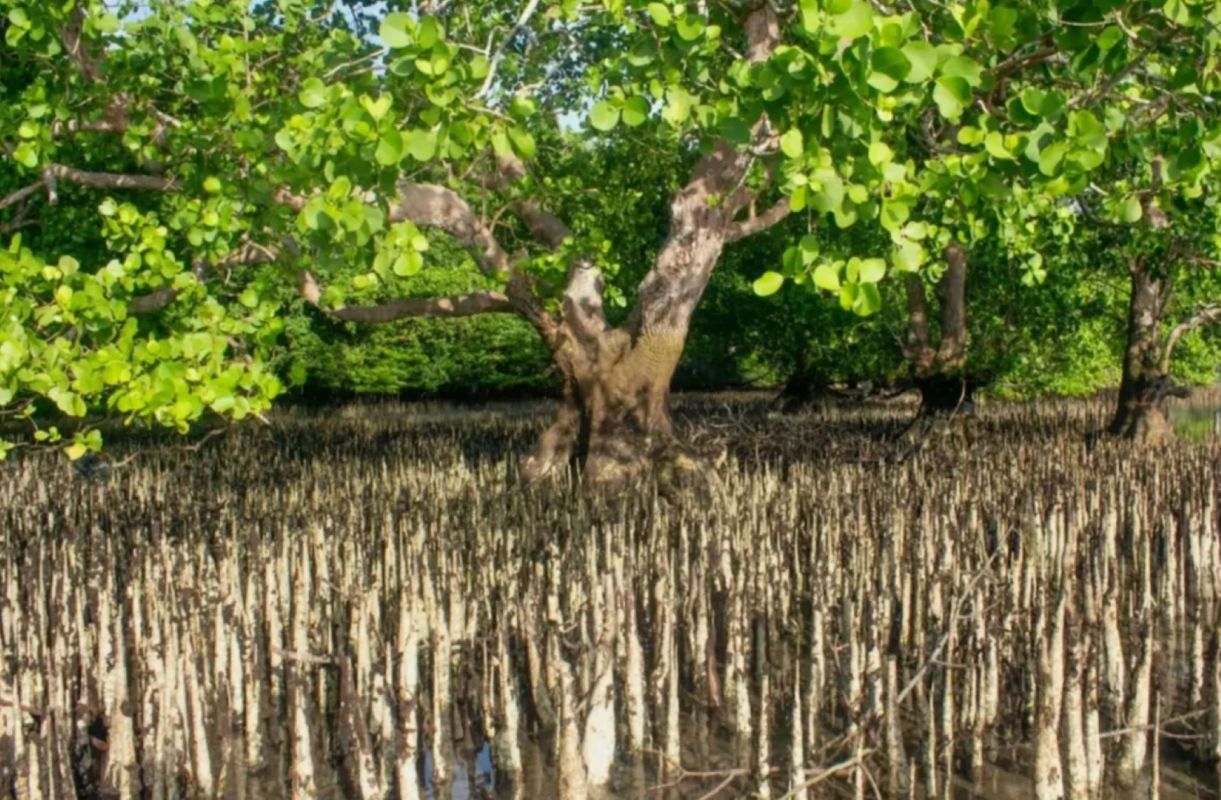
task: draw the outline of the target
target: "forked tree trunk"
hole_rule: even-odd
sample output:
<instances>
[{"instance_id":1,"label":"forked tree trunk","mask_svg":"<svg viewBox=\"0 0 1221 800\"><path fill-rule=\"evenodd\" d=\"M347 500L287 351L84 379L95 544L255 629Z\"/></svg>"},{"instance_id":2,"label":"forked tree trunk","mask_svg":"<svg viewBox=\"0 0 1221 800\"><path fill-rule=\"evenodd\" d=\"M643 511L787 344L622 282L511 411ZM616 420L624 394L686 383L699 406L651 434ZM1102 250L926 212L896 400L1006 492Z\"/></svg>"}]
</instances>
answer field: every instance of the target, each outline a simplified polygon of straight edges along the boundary
<instances>
[{"instance_id":1,"label":"forked tree trunk","mask_svg":"<svg viewBox=\"0 0 1221 800\"><path fill-rule=\"evenodd\" d=\"M584 455L587 477L599 483L621 483L656 465L683 473L700 470L702 459L675 440L669 409L669 387L687 337L691 317L726 243L773 225L789 213L786 200L761 214L735 219L756 197L744 184L754 156L721 140L697 163L687 184L670 200L671 227L655 263L638 288L636 308L623 327L610 328L602 309L602 276L595 265L579 260L572 265L562 303L562 317L555 329L542 331L564 382L562 402L555 423L544 432L534 454L525 462L525 479L533 482L567 463L573 455ZM742 20L750 61L766 60L779 40L779 19L769 4L759 3ZM556 245L567 236L567 228L553 215L525 202L514 209L540 240ZM765 116L754 125L752 137L759 143L774 138Z\"/></svg>"},{"instance_id":2,"label":"forked tree trunk","mask_svg":"<svg viewBox=\"0 0 1221 800\"><path fill-rule=\"evenodd\" d=\"M527 481L539 480L577 456L585 456L588 476L599 482L626 480L657 463L688 472L698 467L691 451L675 442L668 407L669 385L685 343L692 314L726 243L763 230L783 220L791 210L785 198L756 215L756 192L745 179L756 158L778 149L778 137L764 115L752 126L752 148L742 150L721 139L698 161L688 182L671 200L671 228L654 264L638 287L636 308L624 326L611 328L602 309L602 277L596 265L580 258L571 263L559 315L550 312L535 291L538 286L496 239L492 224L449 187L401 182L387 220L408 220L445 231L467 247L487 276L507 279L504 291L484 291L438 298L404 298L375 306L327 308L326 313L346 321L380 323L411 316L457 317L483 313L516 313L528 320L544 340L563 379L563 398L555 423L545 431L524 469ZM740 28L749 62L766 61L780 41L779 17L768 0L751 0L743 6ZM529 197L517 197L509 207L540 243L554 252L573 236L565 223ZM511 157L500 156L497 173L483 180L485 190L504 189L525 175L525 166ZM321 309L321 291L311 274L302 272L300 290L306 300ZM308 199L283 192L276 197L291 208L303 208Z\"/></svg>"},{"instance_id":3,"label":"forked tree trunk","mask_svg":"<svg viewBox=\"0 0 1221 800\"><path fill-rule=\"evenodd\" d=\"M928 304L923 283L918 275L908 275L905 283L908 307L908 331L903 350L914 371L913 385L921 394L921 417L956 415L971 408L974 387L966 374L966 323L965 290L968 261L966 252L958 244L951 244L944 251L946 269L938 285L940 339L937 347L933 346L930 332Z\"/></svg>"}]
</instances>

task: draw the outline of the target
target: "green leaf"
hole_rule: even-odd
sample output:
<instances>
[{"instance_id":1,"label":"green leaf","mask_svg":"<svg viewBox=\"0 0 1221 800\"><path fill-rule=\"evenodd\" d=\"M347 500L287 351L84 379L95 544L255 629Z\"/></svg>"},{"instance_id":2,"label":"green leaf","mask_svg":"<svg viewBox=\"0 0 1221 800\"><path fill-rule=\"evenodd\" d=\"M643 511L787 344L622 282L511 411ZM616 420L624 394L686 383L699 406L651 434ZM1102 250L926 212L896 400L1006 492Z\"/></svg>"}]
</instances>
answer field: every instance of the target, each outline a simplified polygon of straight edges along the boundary
<instances>
[{"instance_id":1,"label":"green leaf","mask_svg":"<svg viewBox=\"0 0 1221 800\"><path fill-rule=\"evenodd\" d=\"M801 131L795 127L785 132L780 138L780 148L785 155L792 159L800 158L804 153L804 139Z\"/></svg>"},{"instance_id":2,"label":"green leaf","mask_svg":"<svg viewBox=\"0 0 1221 800\"><path fill-rule=\"evenodd\" d=\"M650 108L647 98L640 95L634 95L626 100L622 109L622 120L628 125L633 127L641 125L646 121Z\"/></svg>"},{"instance_id":3,"label":"green leaf","mask_svg":"<svg viewBox=\"0 0 1221 800\"><path fill-rule=\"evenodd\" d=\"M883 91L892 91L899 81L906 80L912 69L911 62L901 49L893 47L881 47L874 51L871 57L871 67L874 73L879 73L890 79L894 83L889 90L874 86Z\"/></svg>"},{"instance_id":4,"label":"green leaf","mask_svg":"<svg viewBox=\"0 0 1221 800\"><path fill-rule=\"evenodd\" d=\"M27 14L23 8L18 7L10 9L8 13L8 18L12 25L18 28L27 30L31 27L29 19Z\"/></svg>"},{"instance_id":5,"label":"green leaf","mask_svg":"<svg viewBox=\"0 0 1221 800\"><path fill-rule=\"evenodd\" d=\"M878 166L891 162L893 159L893 151L886 143L879 141L870 144L868 151L868 158L871 164Z\"/></svg>"},{"instance_id":6,"label":"green leaf","mask_svg":"<svg viewBox=\"0 0 1221 800\"><path fill-rule=\"evenodd\" d=\"M614 129L619 122L620 111L607 100L601 100L590 109L590 123L596 130L607 132Z\"/></svg>"},{"instance_id":7,"label":"green leaf","mask_svg":"<svg viewBox=\"0 0 1221 800\"><path fill-rule=\"evenodd\" d=\"M818 183L818 187L810 186L814 193L811 204L819 212L827 213L839 211L842 206L844 191L843 180L833 168L821 168L813 172L812 179Z\"/></svg>"},{"instance_id":8,"label":"green leaf","mask_svg":"<svg viewBox=\"0 0 1221 800\"><path fill-rule=\"evenodd\" d=\"M1034 87L1028 87L1022 91L1020 97L1023 108L1031 114L1037 117L1043 116L1043 110L1046 99L1046 94L1041 89Z\"/></svg>"},{"instance_id":9,"label":"green leaf","mask_svg":"<svg viewBox=\"0 0 1221 800\"><path fill-rule=\"evenodd\" d=\"M671 24L673 19L672 14L668 6L659 2L650 2L647 7L648 14L657 25L663 27L667 27Z\"/></svg>"},{"instance_id":10,"label":"green leaf","mask_svg":"<svg viewBox=\"0 0 1221 800\"><path fill-rule=\"evenodd\" d=\"M702 36L706 22L702 16L697 14L687 13L678 19L676 30L680 38L686 41L694 41Z\"/></svg>"},{"instance_id":11,"label":"green leaf","mask_svg":"<svg viewBox=\"0 0 1221 800\"><path fill-rule=\"evenodd\" d=\"M361 104L365 109L372 116L375 121L380 121L390 110L392 103L392 98L388 95L381 95L375 100L366 95L362 95L360 99Z\"/></svg>"},{"instance_id":12,"label":"green leaf","mask_svg":"<svg viewBox=\"0 0 1221 800\"><path fill-rule=\"evenodd\" d=\"M859 266L858 279L861 283L875 283L883 279L886 273L886 262L880 258L869 258L861 261Z\"/></svg>"},{"instance_id":13,"label":"green leaf","mask_svg":"<svg viewBox=\"0 0 1221 800\"><path fill-rule=\"evenodd\" d=\"M1056 141L1042 148L1038 155L1038 160L1040 171L1043 175L1050 177L1055 175L1064 156L1068 150L1068 143L1061 141Z\"/></svg>"},{"instance_id":14,"label":"green leaf","mask_svg":"<svg viewBox=\"0 0 1221 800\"><path fill-rule=\"evenodd\" d=\"M865 0L851 0L851 3L845 11L831 17L828 26L828 31L839 38L856 39L870 32L873 26L873 10L870 4Z\"/></svg>"},{"instance_id":15,"label":"green leaf","mask_svg":"<svg viewBox=\"0 0 1221 800\"><path fill-rule=\"evenodd\" d=\"M984 137L984 145L987 152L995 158L1003 160L1011 160L1015 157L1006 147L1004 143L1004 137L999 131L991 131Z\"/></svg>"},{"instance_id":16,"label":"green leaf","mask_svg":"<svg viewBox=\"0 0 1221 800\"><path fill-rule=\"evenodd\" d=\"M299 99L302 105L309 109L317 108L325 104L327 97L327 89L322 80L316 77L310 77L302 85L299 95Z\"/></svg>"},{"instance_id":17,"label":"green leaf","mask_svg":"<svg viewBox=\"0 0 1221 800\"><path fill-rule=\"evenodd\" d=\"M773 271L768 271L753 282L753 289L756 295L762 297L769 296L776 293L782 286L785 280L784 274Z\"/></svg>"},{"instance_id":18,"label":"green leaf","mask_svg":"<svg viewBox=\"0 0 1221 800\"><path fill-rule=\"evenodd\" d=\"M686 121L690 115L692 105L695 99L686 90L679 86L672 86L666 90L667 103L662 113L664 119L672 125L678 125Z\"/></svg>"},{"instance_id":19,"label":"green leaf","mask_svg":"<svg viewBox=\"0 0 1221 800\"><path fill-rule=\"evenodd\" d=\"M813 279L816 286L821 289L830 292L838 292L841 287L839 276L839 272L835 265L829 262L823 262L816 267L813 273Z\"/></svg>"},{"instance_id":20,"label":"green leaf","mask_svg":"<svg viewBox=\"0 0 1221 800\"><path fill-rule=\"evenodd\" d=\"M535 141L531 133L524 128L516 126L511 126L507 132L516 153L524 159L529 160L534 158L537 150Z\"/></svg>"},{"instance_id":21,"label":"green leaf","mask_svg":"<svg viewBox=\"0 0 1221 800\"><path fill-rule=\"evenodd\" d=\"M437 137L435 133L426 129L413 129L407 135L404 141L408 154L418 161L427 162L435 156L437 145Z\"/></svg>"},{"instance_id":22,"label":"green leaf","mask_svg":"<svg viewBox=\"0 0 1221 800\"><path fill-rule=\"evenodd\" d=\"M402 136L396 128L387 128L380 136L375 154L376 162L384 166L390 166L396 164L401 160L403 153L403 141Z\"/></svg>"},{"instance_id":23,"label":"green leaf","mask_svg":"<svg viewBox=\"0 0 1221 800\"><path fill-rule=\"evenodd\" d=\"M862 317L876 314L882 307L882 301L880 293L875 283L861 283L858 288L852 307L853 312Z\"/></svg>"},{"instance_id":24,"label":"green leaf","mask_svg":"<svg viewBox=\"0 0 1221 800\"><path fill-rule=\"evenodd\" d=\"M221 192L222 188L220 180L214 176L210 176L204 180L203 185L204 191L209 194L217 194Z\"/></svg>"},{"instance_id":25,"label":"green leaf","mask_svg":"<svg viewBox=\"0 0 1221 800\"><path fill-rule=\"evenodd\" d=\"M939 52L936 47L925 41L913 41L901 48L902 53L911 65L905 79L907 83L919 83L925 81L931 77L936 69L939 58Z\"/></svg>"},{"instance_id":26,"label":"green leaf","mask_svg":"<svg viewBox=\"0 0 1221 800\"><path fill-rule=\"evenodd\" d=\"M1191 10L1187 0L1167 0L1163 7L1163 11L1167 18L1180 25L1187 25L1191 20Z\"/></svg>"},{"instance_id":27,"label":"green leaf","mask_svg":"<svg viewBox=\"0 0 1221 800\"><path fill-rule=\"evenodd\" d=\"M942 116L951 121L957 121L971 98L970 86L965 79L958 77L943 77L936 80L933 97Z\"/></svg>"},{"instance_id":28,"label":"green leaf","mask_svg":"<svg viewBox=\"0 0 1221 800\"><path fill-rule=\"evenodd\" d=\"M75 442L65 447L64 451L70 460L75 461L84 456L89 450L87 446L81 442Z\"/></svg>"},{"instance_id":29,"label":"green leaf","mask_svg":"<svg viewBox=\"0 0 1221 800\"><path fill-rule=\"evenodd\" d=\"M389 47L395 49L405 48L411 45L413 41L410 31L414 26L412 19L407 13L397 12L388 15L382 22L379 31L380 38Z\"/></svg>"},{"instance_id":30,"label":"green leaf","mask_svg":"<svg viewBox=\"0 0 1221 800\"><path fill-rule=\"evenodd\" d=\"M892 263L896 270L903 272L917 272L926 260L926 253L923 247L919 243L912 241L903 241L897 245L892 257Z\"/></svg>"},{"instance_id":31,"label":"green leaf","mask_svg":"<svg viewBox=\"0 0 1221 800\"><path fill-rule=\"evenodd\" d=\"M15 161L25 167L31 169L35 168L38 164L38 157L37 150L28 142L21 142L13 151L12 156Z\"/></svg>"},{"instance_id":32,"label":"green leaf","mask_svg":"<svg viewBox=\"0 0 1221 800\"><path fill-rule=\"evenodd\" d=\"M118 31L120 27L120 21L117 15L110 13L104 13L94 19L94 24L98 32L104 35L112 34Z\"/></svg>"},{"instance_id":33,"label":"green leaf","mask_svg":"<svg viewBox=\"0 0 1221 800\"><path fill-rule=\"evenodd\" d=\"M438 19L432 16L425 16L420 19L416 33L416 42L421 49L430 49L444 39L444 30Z\"/></svg>"},{"instance_id":34,"label":"green leaf","mask_svg":"<svg viewBox=\"0 0 1221 800\"><path fill-rule=\"evenodd\" d=\"M1138 222L1143 217L1143 208L1139 198L1134 195L1130 195L1125 198L1120 207L1120 219L1124 222L1130 224Z\"/></svg>"},{"instance_id":35,"label":"green leaf","mask_svg":"<svg viewBox=\"0 0 1221 800\"><path fill-rule=\"evenodd\" d=\"M952 78L956 77L961 78L973 87L978 86L982 79L982 67L977 61L965 56L953 56L943 63L940 70L942 77Z\"/></svg>"}]
</instances>

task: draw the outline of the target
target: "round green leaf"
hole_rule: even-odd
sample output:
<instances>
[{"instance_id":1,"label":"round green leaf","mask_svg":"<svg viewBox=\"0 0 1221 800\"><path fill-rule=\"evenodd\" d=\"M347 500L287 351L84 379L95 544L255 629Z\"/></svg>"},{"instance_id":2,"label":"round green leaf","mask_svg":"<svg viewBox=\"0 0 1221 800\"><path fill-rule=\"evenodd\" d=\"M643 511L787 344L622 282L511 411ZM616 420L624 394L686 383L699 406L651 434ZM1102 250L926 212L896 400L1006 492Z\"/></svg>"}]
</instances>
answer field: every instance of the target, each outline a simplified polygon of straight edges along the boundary
<instances>
[{"instance_id":1,"label":"round green leaf","mask_svg":"<svg viewBox=\"0 0 1221 800\"><path fill-rule=\"evenodd\" d=\"M414 129L408 133L404 141L409 154L418 161L425 162L431 160L436 153L437 143L436 134L431 131L423 129Z\"/></svg>"},{"instance_id":2,"label":"round green leaf","mask_svg":"<svg viewBox=\"0 0 1221 800\"><path fill-rule=\"evenodd\" d=\"M862 283L875 283L881 280L885 277L886 269L886 264L884 260L880 258L870 258L861 260L858 270L858 280Z\"/></svg>"},{"instance_id":3,"label":"round green leaf","mask_svg":"<svg viewBox=\"0 0 1221 800\"><path fill-rule=\"evenodd\" d=\"M866 0L852 0L847 9L842 13L832 16L827 29L834 35L841 38L854 39L865 35L873 28L873 9Z\"/></svg>"},{"instance_id":4,"label":"round green leaf","mask_svg":"<svg viewBox=\"0 0 1221 800\"><path fill-rule=\"evenodd\" d=\"M613 106L606 100L602 100L597 103L591 108L589 117L591 125L596 129L600 131L607 132L613 129L618 124L620 116L620 111Z\"/></svg>"},{"instance_id":5,"label":"round green leaf","mask_svg":"<svg viewBox=\"0 0 1221 800\"><path fill-rule=\"evenodd\" d=\"M909 83L918 83L929 79L933 74L937 66L939 58L939 52L933 45L924 41L915 41L907 44L900 50L911 66L904 80Z\"/></svg>"},{"instance_id":6,"label":"round green leaf","mask_svg":"<svg viewBox=\"0 0 1221 800\"><path fill-rule=\"evenodd\" d=\"M782 286L785 279L783 274L773 271L768 271L753 282L753 289L755 294L761 297L769 296L776 293Z\"/></svg>"},{"instance_id":7,"label":"round green leaf","mask_svg":"<svg viewBox=\"0 0 1221 800\"><path fill-rule=\"evenodd\" d=\"M1122 203L1120 207L1120 219L1124 222L1130 224L1137 222L1143 217L1143 210L1140 199L1133 195L1129 195Z\"/></svg>"},{"instance_id":8,"label":"round green leaf","mask_svg":"<svg viewBox=\"0 0 1221 800\"><path fill-rule=\"evenodd\" d=\"M898 244L892 256L892 263L896 270L903 272L917 272L926 260L926 254L922 245L913 241L904 241Z\"/></svg>"},{"instance_id":9,"label":"round green leaf","mask_svg":"<svg viewBox=\"0 0 1221 800\"><path fill-rule=\"evenodd\" d=\"M379 30L379 34L382 40L388 47L396 49L403 48L410 46L413 40L410 31L414 24L411 18L407 13L397 12L388 15L382 22Z\"/></svg>"},{"instance_id":10,"label":"round green leaf","mask_svg":"<svg viewBox=\"0 0 1221 800\"><path fill-rule=\"evenodd\" d=\"M627 124L634 127L642 124L646 121L650 108L648 100L644 96L636 95L627 99L624 104L622 111L622 120Z\"/></svg>"},{"instance_id":11,"label":"round green leaf","mask_svg":"<svg viewBox=\"0 0 1221 800\"><path fill-rule=\"evenodd\" d=\"M841 287L838 270L834 264L829 262L825 262L818 265L815 269L813 275L814 284L819 288L829 292L838 292Z\"/></svg>"},{"instance_id":12,"label":"round green leaf","mask_svg":"<svg viewBox=\"0 0 1221 800\"><path fill-rule=\"evenodd\" d=\"M310 77L302 85L299 95L299 99L302 105L311 109L321 107L326 101L327 89L322 80L316 77Z\"/></svg>"},{"instance_id":13,"label":"round green leaf","mask_svg":"<svg viewBox=\"0 0 1221 800\"><path fill-rule=\"evenodd\" d=\"M399 131L393 128L389 128L382 133L379 139L375 154L376 161L383 166L397 164L402 157L403 151L403 140Z\"/></svg>"}]
</instances>

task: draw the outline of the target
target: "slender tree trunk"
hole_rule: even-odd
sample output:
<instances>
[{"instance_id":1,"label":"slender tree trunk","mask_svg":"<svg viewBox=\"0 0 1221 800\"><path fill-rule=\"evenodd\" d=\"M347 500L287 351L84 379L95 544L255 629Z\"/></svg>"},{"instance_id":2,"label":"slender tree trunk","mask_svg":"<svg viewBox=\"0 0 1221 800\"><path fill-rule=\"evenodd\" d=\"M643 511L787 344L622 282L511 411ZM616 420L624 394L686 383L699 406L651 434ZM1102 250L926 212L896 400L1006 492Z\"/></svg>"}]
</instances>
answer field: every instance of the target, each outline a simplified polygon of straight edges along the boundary
<instances>
[{"instance_id":1,"label":"slender tree trunk","mask_svg":"<svg viewBox=\"0 0 1221 800\"><path fill-rule=\"evenodd\" d=\"M1124 357L1122 378L1116 410L1109 428L1111 434L1149 442L1164 439L1170 431L1166 416L1166 397L1175 391L1160 363L1161 346L1160 325L1162 312L1169 294L1169 288L1164 280L1153 276L1144 260L1139 260L1131 267L1131 289L1128 318L1127 344Z\"/></svg>"},{"instance_id":2,"label":"slender tree trunk","mask_svg":"<svg viewBox=\"0 0 1221 800\"><path fill-rule=\"evenodd\" d=\"M967 253L958 244L952 244L943 252L947 268L938 284L940 342L934 348L929 325L929 311L924 286L918 275L907 275L908 331L903 353L911 363L914 371L914 385L921 395L921 417L955 415L971 408L974 386L966 374L966 307L965 290L968 264Z\"/></svg>"}]
</instances>

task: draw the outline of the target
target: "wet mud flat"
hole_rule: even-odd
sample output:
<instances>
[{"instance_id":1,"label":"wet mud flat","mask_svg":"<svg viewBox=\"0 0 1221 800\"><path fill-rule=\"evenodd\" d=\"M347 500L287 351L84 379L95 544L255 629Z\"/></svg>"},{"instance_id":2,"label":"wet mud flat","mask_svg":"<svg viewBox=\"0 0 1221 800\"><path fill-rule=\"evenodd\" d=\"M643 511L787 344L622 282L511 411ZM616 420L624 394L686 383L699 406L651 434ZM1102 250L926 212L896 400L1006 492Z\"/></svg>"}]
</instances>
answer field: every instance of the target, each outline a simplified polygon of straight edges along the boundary
<instances>
[{"instance_id":1,"label":"wet mud flat","mask_svg":"<svg viewBox=\"0 0 1221 800\"><path fill-rule=\"evenodd\" d=\"M290 414L183 449L180 443L138 440L107 453L113 463L85 474L53 458L31 457L0 469L0 797L679 797L1149 797L1215 797L1221 675L1217 590L1221 582L1221 450L1190 440L1151 450L1091 439L1108 409L1085 403L982 406L973 421L898 460L890 457L911 411L895 406L829 407L777 418L760 401L689 400L679 421L692 440L725 444L731 455L714 479L681 493L645 482L608 496L566 479L523 489L516 462L545 420L533 406L484 412L398 409Z\"/></svg>"}]
</instances>

